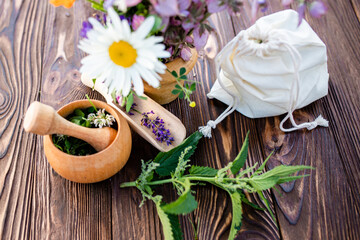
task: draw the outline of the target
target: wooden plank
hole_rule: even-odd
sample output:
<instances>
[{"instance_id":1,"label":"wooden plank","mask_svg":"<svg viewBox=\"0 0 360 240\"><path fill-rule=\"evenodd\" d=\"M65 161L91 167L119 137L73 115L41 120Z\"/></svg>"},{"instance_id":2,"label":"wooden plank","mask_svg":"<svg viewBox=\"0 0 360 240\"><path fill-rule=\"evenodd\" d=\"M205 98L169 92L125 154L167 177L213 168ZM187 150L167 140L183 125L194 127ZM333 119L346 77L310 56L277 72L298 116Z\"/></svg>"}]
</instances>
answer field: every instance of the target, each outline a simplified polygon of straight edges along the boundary
<instances>
[{"instance_id":1,"label":"wooden plank","mask_svg":"<svg viewBox=\"0 0 360 240\"><path fill-rule=\"evenodd\" d=\"M37 157L36 151L39 147L34 144L37 137L25 133L22 129L22 119L28 104L38 97L40 87L42 54L41 54L43 34L42 30L46 16L37 14L37 9L44 10L44 3L39 1L1 1L0 6L0 125L0 215L0 239L26 239L30 231L29 226L32 215L33 200L32 195L34 187L34 173Z\"/></svg>"},{"instance_id":2,"label":"wooden plank","mask_svg":"<svg viewBox=\"0 0 360 240\"><path fill-rule=\"evenodd\" d=\"M53 239L111 239L111 191L110 180L94 184L78 184L66 180L53 171L46 161L41 148L40 150L42 168L37 169L35 174L39 178L35 186L35 190L45 195L41 201L37 199L37 195L33 196L36 204L33 210L36 214L38 207L45 208L46 218L33 220L34 228L41 223L47 230L47 234L35 230L33 234L34 239L51 237ZM95 94L88 88L81 84L78 70L80 66L80 60L83 54L77 47L82 21L93 13L84 1L77 1L72 9L56 8L46 2L46 11L41 12L46 16L45 28L41 29L45 32L43 47L43 60L41 94L41 102L48 104L57 109L69 102L79 99L84 99L87 92L91 97L100 99L99 94ZM42 147L42 138L36 143Z\"/></svg>"},{"instance_id":3,"label":"wooden plank","mask_svg":"<svg viewBox=\"0 0 360 240\"><path fill-rule=\"evenodd\" d=\"M323 18L318 20L307 17L311 25L328 47L328 65L330 74L329 95L306 108L295 113L298 121L311 121L321 113L330 120L330 129L319 128L310 132L302 131L286 134L282 133L278 127L282 117L255 120L257 128L262 134L260 140L263 146L264 157L275 149L275 154L267 164L270 169L279 164L307 164L316 167L316 171L312 171L310 177L291 183L282 185L279 192L271 191L276 203L276 210L280 226L282 239L359 239L358 227L360 221L357 217L359 213L359 180L358 175L359 161L359 126L357 122L359 118L359 85L357 79L359 75L359 59L354 49L358 49L359 29L359 22L349 1L329 1L329 13ZM276 8L277 2L271 1L269 12ZM234 24L236 29L240 30L240 27ZM333 219L343 219L338 222Z\"/></svg>"}]
</instances>

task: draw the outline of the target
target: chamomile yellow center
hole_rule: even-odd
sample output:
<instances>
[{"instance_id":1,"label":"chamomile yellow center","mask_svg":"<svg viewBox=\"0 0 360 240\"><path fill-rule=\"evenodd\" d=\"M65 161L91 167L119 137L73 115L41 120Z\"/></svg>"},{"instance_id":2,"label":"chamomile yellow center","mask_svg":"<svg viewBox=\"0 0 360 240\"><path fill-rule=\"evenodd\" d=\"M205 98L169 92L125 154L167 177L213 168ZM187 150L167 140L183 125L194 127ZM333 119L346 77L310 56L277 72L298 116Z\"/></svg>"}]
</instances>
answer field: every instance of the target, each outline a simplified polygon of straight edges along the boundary
<instances>
[{"instance_id":1,"label":"chamomile yellow center","mask_svg":"<svg viewBox=\"0 0 360 240\"><path fill-rule=\"evenodd\" d=\"M137 55L137 51L128 42L121 40L122 41L112 43L112 44L109 48L109 55L111 60L116 64L125 68L131 67L136 61Z\"/></svg>"}]
</instances>

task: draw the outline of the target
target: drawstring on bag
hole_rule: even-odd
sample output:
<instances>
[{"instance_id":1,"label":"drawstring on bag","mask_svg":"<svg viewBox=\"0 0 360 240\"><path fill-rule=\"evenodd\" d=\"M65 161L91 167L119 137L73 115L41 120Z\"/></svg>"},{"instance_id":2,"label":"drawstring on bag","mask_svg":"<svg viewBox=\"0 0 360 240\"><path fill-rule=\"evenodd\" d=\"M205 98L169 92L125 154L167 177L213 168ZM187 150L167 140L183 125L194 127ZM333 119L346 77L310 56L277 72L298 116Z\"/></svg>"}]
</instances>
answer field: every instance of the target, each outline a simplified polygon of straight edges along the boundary
<instances>
[{"instance_id":1,"label":"drawstring on bag","mask_svg":"<svg viewBox=\"0 0 360 240\"><path fill-rule=\"evenodd\" d=\"M299 71L301 60L301 56L297 49L283 40L284 38L281 33L275 30L265 31L259 31L256 27L250 39L249 35L246 31L242 31L225 47L220 52L215 59L216 75L220 85L232 98L228 108L215 120L209 120L206 126L199 127L199 131L206 137L211 138L211 128L215 129L217 125L229 115L236 110L240 98L225 87L219 74L222 57L225 50L229 48L232 50L233 55L235 50L238 55L254 55L261 56L268 55L273 50L278 50L282 51L286 50L289 52L294 68L295 81L293 81L291 88L288 112L284 119L280 122L280 129L285 132L289 132L305 128L311 130L319 126L328 127L328 121L326 120L320 115L312 122L308 122L300 124L296 123L293 117L293 112L296 108L299 93L300 79ZM261 47L255 47L254 44L260 44L248 40L251 39L266 39L268 35L271 36L271 41L266 42L266 44ZM282 126L289 118L293 127L287 129ZM240 76L238 68L234 68L239 76ZM231 82L233 81L229 78Z\"/></svg>"}]
</instances>

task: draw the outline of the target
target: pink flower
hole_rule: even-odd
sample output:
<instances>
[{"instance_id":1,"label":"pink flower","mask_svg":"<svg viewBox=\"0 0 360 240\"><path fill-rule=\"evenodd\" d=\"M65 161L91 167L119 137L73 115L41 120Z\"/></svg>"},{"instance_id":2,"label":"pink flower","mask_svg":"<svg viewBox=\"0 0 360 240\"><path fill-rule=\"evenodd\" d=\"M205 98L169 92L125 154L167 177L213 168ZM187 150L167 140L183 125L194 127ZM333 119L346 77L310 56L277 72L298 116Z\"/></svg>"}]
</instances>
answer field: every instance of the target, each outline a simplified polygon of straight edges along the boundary
<instances>
[{"instance_id":1,"label":"pink flower","mask_svg":"<svg viewBox=\"0 0 360 240\"><path fill-rule=\"evenodd\" d=\"M145 17L144 16L140 16L135 14L133 17L132 22L132 27L134 31L138 29L145 19Z\"/></svg>"},{"instance_id":2,"label":"pink flower","mask_svg":"<svg viewBox=\"0 0 360 240\"><path fill-rule=\"evenodd\" d=\"M205 30L201 33L200 32L200 25L196 27L193 32L194 41L194 45L195 47L198 51L202 49L206 44L209 34L209 32Z\"/></svg>"},{"instance_id":3,"label":"pink flower","mask_svg":"<svg viewBox=\"0 0 360 240\"><path fill-rule=\"evenodd\" d=\"M181 51L180 56L184 61L189 61L192 56L192 54L189 48L187 47L183 47Z\"/></svg>"}]
</instances>

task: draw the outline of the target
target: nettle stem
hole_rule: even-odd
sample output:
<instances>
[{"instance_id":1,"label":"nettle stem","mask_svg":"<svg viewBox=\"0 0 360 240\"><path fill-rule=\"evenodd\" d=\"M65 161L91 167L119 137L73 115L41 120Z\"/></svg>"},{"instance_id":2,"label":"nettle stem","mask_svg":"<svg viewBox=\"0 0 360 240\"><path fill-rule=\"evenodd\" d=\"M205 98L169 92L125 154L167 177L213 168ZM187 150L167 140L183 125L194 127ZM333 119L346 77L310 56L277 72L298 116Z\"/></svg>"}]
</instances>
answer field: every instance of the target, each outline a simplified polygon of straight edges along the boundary
<instances>
[{"instance_id":1,"label":"nettle stem","mask_svg":"<svg viewBox=\"0 0 360 240\"><path fill-rule=\"evenodd\" d=\"M217 178L213 177L208 177L192 176L186 175L181 178L181 179L185 179L185 178L191 181L199 181L206 182L217 185L215 179ZM174 179L170 178L172 179L167 179L150 182L149 182L145 185L160 185L170 183L179 182L179 180L178 179ZM127 182L120 185L120 187L136 187L136 183L135 181L133 182ZM227 178L223 180L230 181L242 181L246 182L246 179L239 179L231 178Z\"/></svg>"}]
</instances>

